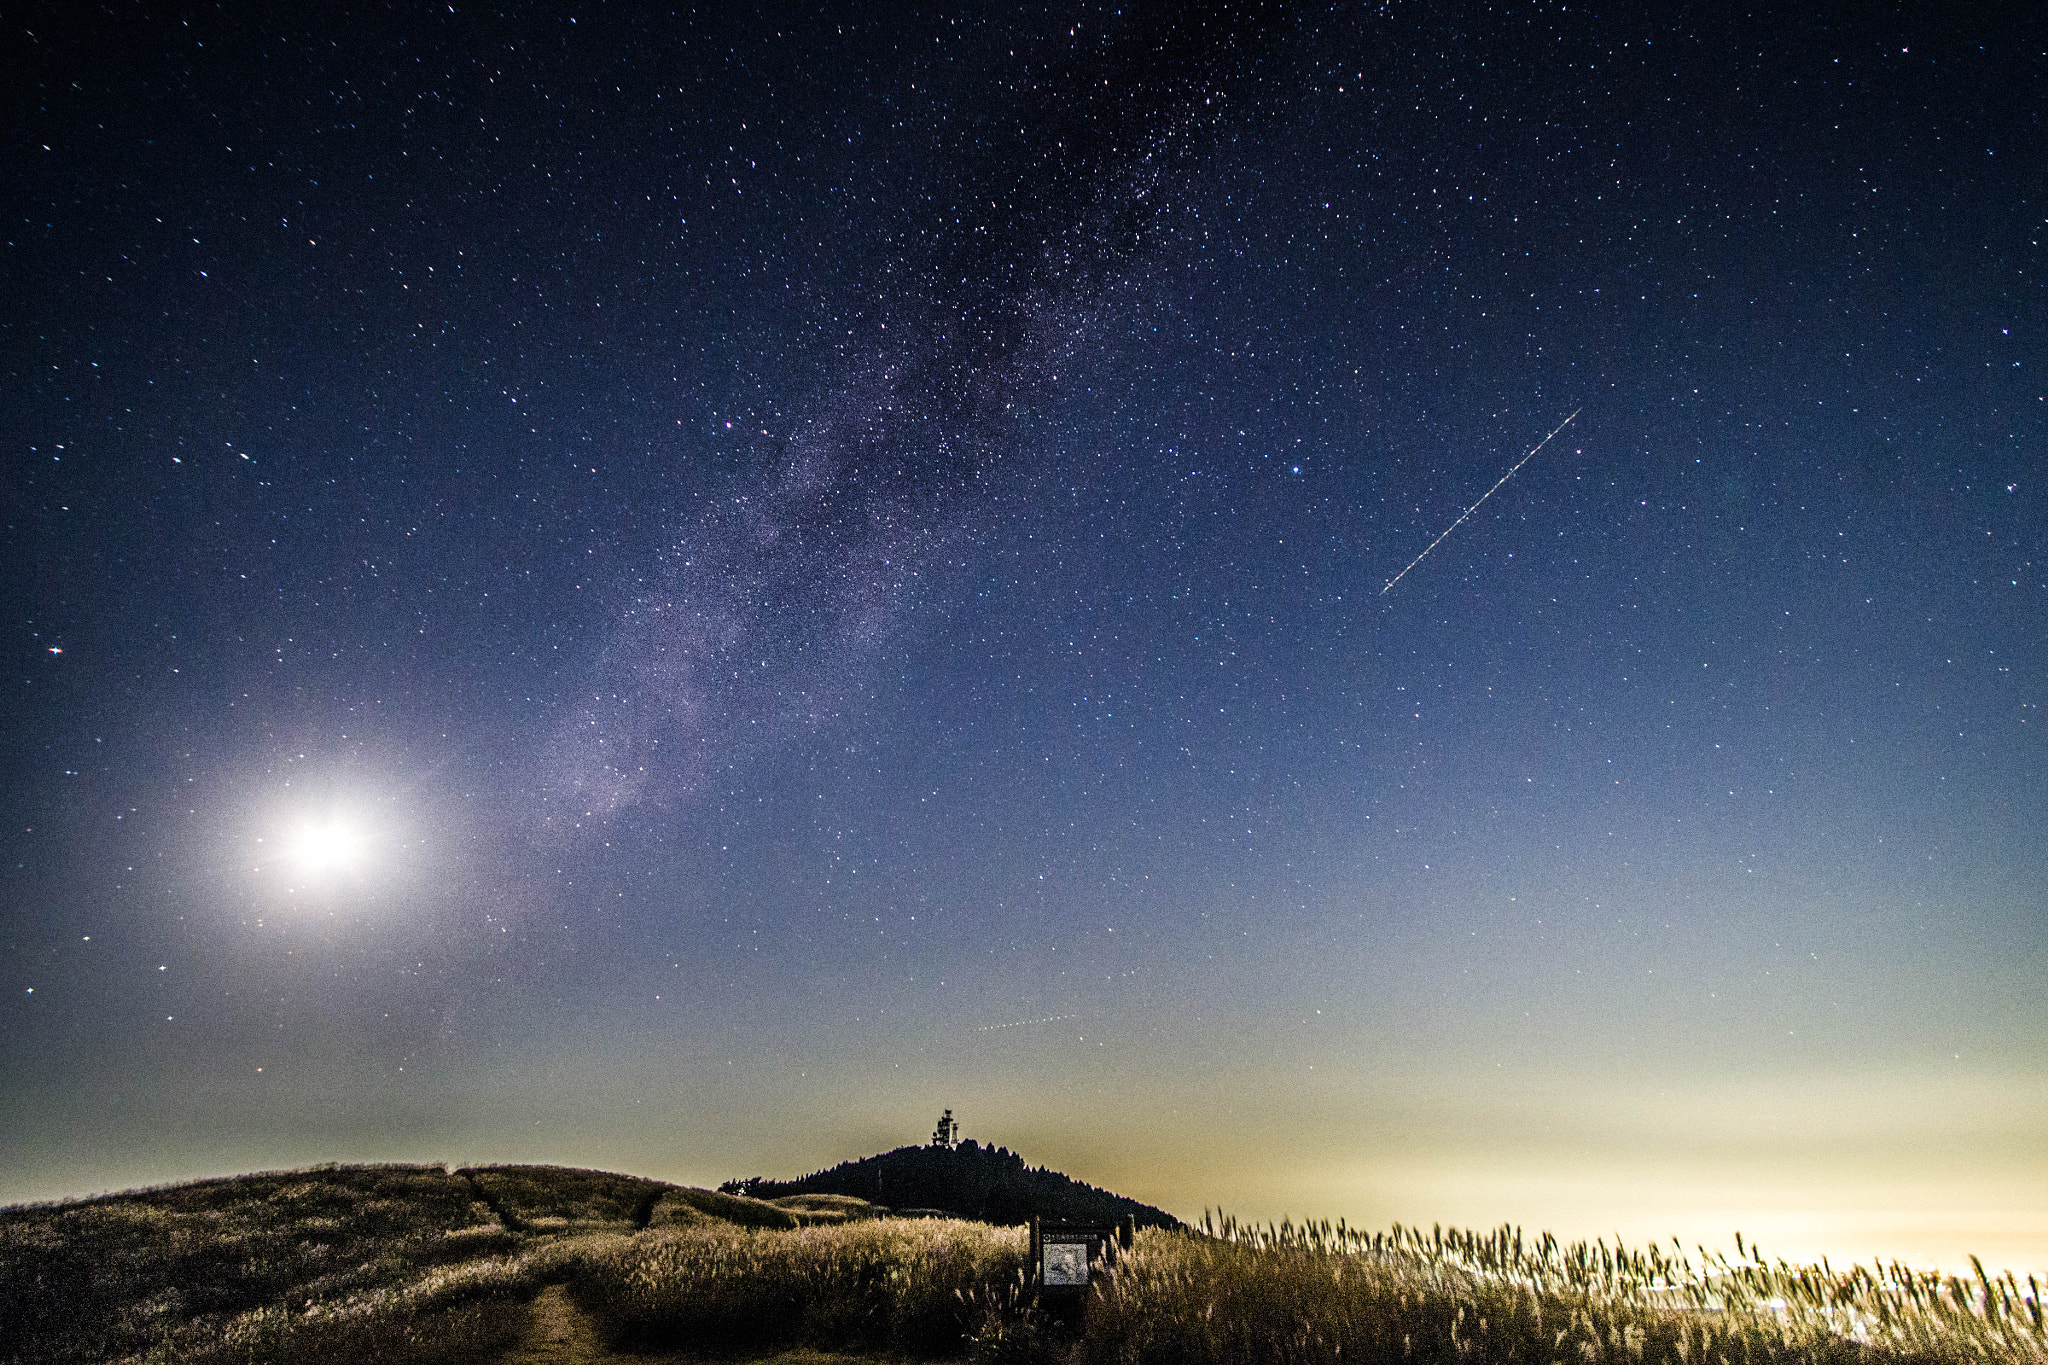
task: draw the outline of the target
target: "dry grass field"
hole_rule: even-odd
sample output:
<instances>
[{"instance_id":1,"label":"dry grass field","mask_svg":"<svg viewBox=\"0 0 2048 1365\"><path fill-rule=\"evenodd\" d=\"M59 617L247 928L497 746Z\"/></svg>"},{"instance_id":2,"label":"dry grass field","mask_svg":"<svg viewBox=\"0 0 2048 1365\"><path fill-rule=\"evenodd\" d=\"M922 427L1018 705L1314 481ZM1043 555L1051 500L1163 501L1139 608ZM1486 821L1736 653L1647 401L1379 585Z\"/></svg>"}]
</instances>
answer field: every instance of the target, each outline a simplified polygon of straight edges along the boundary
<instances>
[{"instance_id":1,"label":"dry grass field","mask_svg":"<svg viewBox=\"0 0 2048 1365\"><path fill-rule=\"evenodd\" d=\"M566 1281L588 1238L691 1226L797 1228L807 1217L762 1202L608 1173L539 1167L482 1168L451 1172L440 1167L354 1166L237 1177L0 1212L0 1362L70 1365L74 1362L376 1361L404 1365L491 1361L529 1332L532 1300L548 1283Z\"/></svg>"},{"instance_id":2,"label":"dry grass field","mask_svg":"<svg viewBox=\"0 0 2048 1365\"><path fill-rule=\"evenodd\" d=\"M1325 1224L1255 1229L1216 1219L1193 1231L1144 1230L1078 1313L1056 1321L1026 1288L1024 1230L943 1218L902 1219L849 1197L808 1195L769 1202L608 1173L553 1168L368 1166L274 1173L0 1211L0 1365L317 1362L405 1365L647 1365L718 1360L813 1365L922 1360L1123 1365L1273 1361L1568 1365L2048 1365L2040 1285L2008 1276L1945 1277L1903 1268L1792 1267L1742 1247L1740 1258L1522 1238L1517 1231L1363 1233Z\"/></svg>"}]
</instances>

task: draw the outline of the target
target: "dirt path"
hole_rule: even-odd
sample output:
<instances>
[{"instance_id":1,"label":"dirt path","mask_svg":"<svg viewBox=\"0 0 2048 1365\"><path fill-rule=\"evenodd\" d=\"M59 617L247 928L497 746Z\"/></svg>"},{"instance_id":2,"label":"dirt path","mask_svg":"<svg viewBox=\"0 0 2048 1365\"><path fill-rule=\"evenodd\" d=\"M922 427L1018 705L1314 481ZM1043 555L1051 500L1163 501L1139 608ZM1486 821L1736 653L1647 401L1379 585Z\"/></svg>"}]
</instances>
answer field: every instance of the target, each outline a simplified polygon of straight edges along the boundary
<instances>
[{"instance_id":1,"label":"dirt path","mask_svg":"<svg viewBox=\"0 0 2048 1365\"><path fill-rule=\"evenodd\" d=\"M588 1317L570 1301L563 1285L552 1285L543 1290L532 1304L532 1323L526 1338L503 1358L502 1365L599 1365L628 1359L605 1349Z\"/></svg>"},{"instance_id":2,"label":"dirt path","mask_svg":"<svg viewBox=\"0 0 2048 1365\"><path fill-rule=\"evenodd\" d=\"M532 1322L526 1338L500 1359L499 1365L695 1365L701 1358L693 1353L627 1354L606 1349L589 1318L569 1298L563 1285L550 1285L532 1303ZM799 1349L758 1358L744 1365L894 1365L883 1358L847 1355Z\"/></svg>"}]
</instances>

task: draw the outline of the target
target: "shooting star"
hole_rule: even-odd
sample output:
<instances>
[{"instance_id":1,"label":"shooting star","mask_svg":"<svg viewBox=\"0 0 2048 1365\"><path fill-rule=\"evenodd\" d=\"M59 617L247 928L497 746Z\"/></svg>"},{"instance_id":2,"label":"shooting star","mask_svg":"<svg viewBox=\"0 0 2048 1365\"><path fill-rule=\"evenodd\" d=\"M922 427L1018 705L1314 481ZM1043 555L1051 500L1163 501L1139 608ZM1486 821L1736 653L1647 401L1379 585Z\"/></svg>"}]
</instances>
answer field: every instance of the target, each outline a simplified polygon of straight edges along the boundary
<instances>
[{"instance_id":1,"label":"shooting star","mask_svg":"<svg viewBox=\"0 0 2048 1365\"><path fill-rule=\"evenodd\" d=\"M1380 595L1384 595L1458 527L1489 497L1510 479L1553 438L1574 420L1582 408L1571 414L1532 448L1490 488L1383 587Z\"/></svg>"},{"instance_id":2,"label":"shooting star","mask_svg":"<svg viewBox=\"0 0 2048 1365\"><path fill-rule=\"evenodd\" d=\"M981 1026L974 1031L994 1031L1073 1019L1078 1017L1078 1014L1071 1013L1036 1019L1031 1019L999 1024Z\"/></svg>"}]
</instances>

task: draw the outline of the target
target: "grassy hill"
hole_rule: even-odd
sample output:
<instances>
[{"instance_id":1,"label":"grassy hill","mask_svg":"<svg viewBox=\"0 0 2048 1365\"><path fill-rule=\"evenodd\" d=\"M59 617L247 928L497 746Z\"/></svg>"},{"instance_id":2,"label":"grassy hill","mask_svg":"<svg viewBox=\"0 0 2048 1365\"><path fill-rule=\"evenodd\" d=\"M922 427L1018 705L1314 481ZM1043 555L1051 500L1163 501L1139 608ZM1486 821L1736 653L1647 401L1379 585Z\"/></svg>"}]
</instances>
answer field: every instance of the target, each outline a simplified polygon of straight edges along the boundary
<instances>
[{"instance_id":1,"label":"grassy hill","mask_svg":"<svg viewBox=\"0 0 2048 1365\"><path fill-rule=\"evenodd\" d=\"M201 1181L64 1203L0 1208L0 1361L10 1365L155 1359L199 1362L296 1359L406 1361L485 1360L515 1339L525 1326L525 1304L559 1268L535 1251L586 1235L699 1225L792 1229L807 1216L755 1200L625 1175L550 1167L485 1167L453 1171L425 1165L338 1166Z\"/></svg>"}]
</instances>

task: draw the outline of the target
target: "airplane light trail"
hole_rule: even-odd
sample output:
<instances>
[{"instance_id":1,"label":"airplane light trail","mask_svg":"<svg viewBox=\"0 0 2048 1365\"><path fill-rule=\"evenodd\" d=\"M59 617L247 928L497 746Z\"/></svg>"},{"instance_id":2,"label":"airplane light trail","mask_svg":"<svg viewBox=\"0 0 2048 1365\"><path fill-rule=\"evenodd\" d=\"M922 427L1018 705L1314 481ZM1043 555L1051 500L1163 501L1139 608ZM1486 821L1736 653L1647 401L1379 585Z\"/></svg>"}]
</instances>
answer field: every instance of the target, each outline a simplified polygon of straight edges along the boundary
<instances>
[{"instance_id":1,"label":"airplane light trail","mask_svg":"<svg viewBox=\"0 0 2048 1365\"><path fill-rule=\"evenodd\" d=\"M1580 408L1571 414L1532 448L1491 487L1405 567L1383 587L1380 595L1384 595L1446 538L1488 498L1511 478L1525 464L1579 414Z\"/></svg>"}]
</instances>

